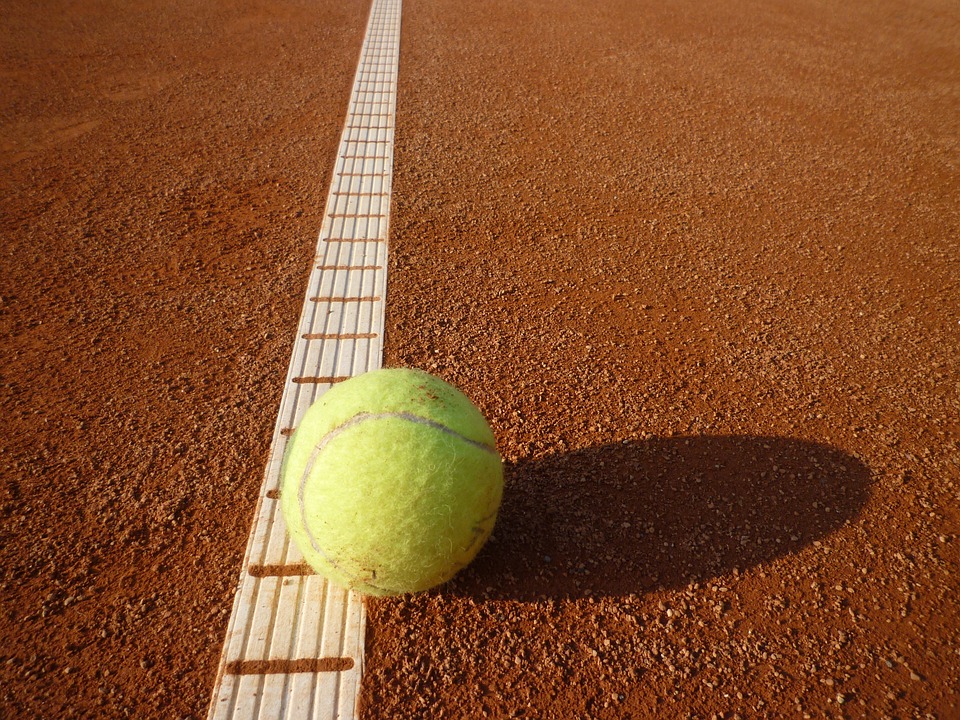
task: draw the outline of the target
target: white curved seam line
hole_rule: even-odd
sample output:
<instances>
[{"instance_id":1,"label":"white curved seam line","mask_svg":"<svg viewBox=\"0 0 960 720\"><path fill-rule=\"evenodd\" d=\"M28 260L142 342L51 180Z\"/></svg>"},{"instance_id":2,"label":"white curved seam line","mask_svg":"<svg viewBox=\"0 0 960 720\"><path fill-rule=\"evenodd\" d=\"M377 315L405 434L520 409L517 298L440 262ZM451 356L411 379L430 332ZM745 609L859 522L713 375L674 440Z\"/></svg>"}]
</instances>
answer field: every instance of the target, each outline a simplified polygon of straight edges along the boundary
<instances>
[{"instance_id":1,"label":"white curved seam line","mask_svg":"<svg viewBox=\"0 0 960 720\"><path fill-rule=\"evenodd\" d=\"M371 420L375 420L395 418L427 426L455 437L486 452L497 453L496 449L485 443L474 440L442 424L412 413L402 412L370 413L359 413L326 434L315 448L308 463L307 472L312 465L317 454L342 433L358 424Z\"/></svg>"},{"instance_id":2,"label":"white curved seam line","mask_svg":"<svg viewBox=\"0 0 960 720\"><path fill-rule=\"evenodd\" d=\"M482 451L500 456L496 449L484 443L473 440L437 422L409 413L359 413L346 422L327 433L313 449L299 481L297 491L297 499L301 522L312 547L318 553L333 567L342 570L339 564L322 549L311 531L306 517L305 498L305 487L314 465L321 451L338 436L347 430L366 421L395 418L404 420L427 426L453 436ZM372 583L366 582L372 587L378 587Z\"/></svg>"}]
</instances>

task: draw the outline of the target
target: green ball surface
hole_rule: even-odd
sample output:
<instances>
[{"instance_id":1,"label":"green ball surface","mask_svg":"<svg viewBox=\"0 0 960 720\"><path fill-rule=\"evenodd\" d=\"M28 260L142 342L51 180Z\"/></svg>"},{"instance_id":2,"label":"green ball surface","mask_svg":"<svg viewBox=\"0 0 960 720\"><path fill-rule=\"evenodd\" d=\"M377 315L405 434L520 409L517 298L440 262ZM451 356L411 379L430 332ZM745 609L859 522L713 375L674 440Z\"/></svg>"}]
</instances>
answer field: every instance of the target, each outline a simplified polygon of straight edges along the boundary
<instances>
[{"instance_id":1,"label":"green ball surface","mask_svg":"<svg viewBox=\"0 0 960 720\"><path fill-rule=\"evenodd\" d=\"M281 509L291 537L311 567L338 585L370 595L395 595L426 590L448 580L475 557L493 529L503 490L503 469L493 433L481 413L458 389L420 370L398 368L372 371L334 386L309 408L287 446L281 471Z\"/></svg>"}]
</instances>

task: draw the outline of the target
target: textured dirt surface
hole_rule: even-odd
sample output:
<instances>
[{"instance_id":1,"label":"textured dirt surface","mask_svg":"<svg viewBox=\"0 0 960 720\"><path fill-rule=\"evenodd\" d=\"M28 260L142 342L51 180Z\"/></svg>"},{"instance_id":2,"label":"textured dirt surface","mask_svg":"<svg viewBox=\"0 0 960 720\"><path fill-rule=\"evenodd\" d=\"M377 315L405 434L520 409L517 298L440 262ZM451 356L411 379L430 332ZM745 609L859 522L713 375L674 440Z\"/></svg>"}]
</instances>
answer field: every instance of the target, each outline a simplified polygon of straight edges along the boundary
<instances>
[{"instance_id":1,"label":"textured dirt surface","mask_svg":"<svg viewBox=\"0 0 960 720\"><path fill-rule=\"evenodd\" d=\"M419 598L371 602L363 717L619 718L630 717L960 717L960 612L956 601L960 552L957 349L960 345L960 182L960 12L945 2L535 2L406 0L404 17L386 362L430 368L466 390L491 419L507 461L508 486L495 540L453 584Z\"/></svg>"},{"instance_id":2,"label":"textured dirt surface","mask_svg":"<svg viewBox=\"0 0 960 720\"><path fill-rule=\"evenodd\" d=\"M418 597L370 602L363 717L958 717L960 509L960 286L960 12L951 2L629 2L405 0L386 364L420 366L461 386L491 419L507 463L508 488L495 536L473 566L442 588ZM55 2L42 8L16 0L5 9L2 57L0 252L0 458L0 717L197 717L206 711L275 416L367 10L364 2Z\"/></svg>"},{"instance_id":3,"label":"textured dirt surface","mask_svg":"<svg viewBox=\"0 0 960 720\"><path fill-rule=\"evenodd\" d=\"M368 8L364 2L213 2L136 0L129 2L8 2L0 42L3 74L0 220L4 242L0 259L0 454L3 470L0 524L0 718L106 717L180 718L205 716L282 389Z\"/></svg>"}]
</instances>

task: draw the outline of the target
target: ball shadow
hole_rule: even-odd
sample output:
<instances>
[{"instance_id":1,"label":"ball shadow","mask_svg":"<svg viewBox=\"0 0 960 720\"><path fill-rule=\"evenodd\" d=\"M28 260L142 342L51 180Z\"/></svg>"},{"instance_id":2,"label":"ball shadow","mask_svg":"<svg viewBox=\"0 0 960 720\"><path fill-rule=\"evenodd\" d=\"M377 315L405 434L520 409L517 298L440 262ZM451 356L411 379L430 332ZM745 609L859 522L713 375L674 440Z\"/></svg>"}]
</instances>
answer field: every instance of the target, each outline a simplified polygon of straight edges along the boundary
<instances>
[{"instance_id":1,"label":"ball shadow","mask_svg":"<svg viewBox=\"0 0 960 720\"><path fill-rule=\"evenodd\" d=\"M504 500L493 536L473 563L440 591L464 596L531 601L541 598L568 598L638 594L661 588L673 588L756 566L797 551L836 530L859 513L868 499L871 473L861 461L833 447L777 437L728 436L644 439L507 464Z\"/></svg>"}]
</instances>

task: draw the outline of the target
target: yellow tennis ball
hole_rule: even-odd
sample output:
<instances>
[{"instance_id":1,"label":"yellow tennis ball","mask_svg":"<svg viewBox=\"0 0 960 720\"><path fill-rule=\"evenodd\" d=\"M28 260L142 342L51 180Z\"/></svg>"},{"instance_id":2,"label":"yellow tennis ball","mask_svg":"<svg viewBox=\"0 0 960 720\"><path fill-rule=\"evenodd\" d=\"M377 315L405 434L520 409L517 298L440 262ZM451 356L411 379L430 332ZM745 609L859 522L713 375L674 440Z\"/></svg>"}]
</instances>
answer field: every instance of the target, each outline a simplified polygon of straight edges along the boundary
<instances>
[{"instance_id":1,"label":"yellow tennis ball","mask_svg":"<svg viewBox=\"0 0 960 720\"><path fill-rule=\"evenodd\" d=\"M421 591L445 582L473 559L493 530L503 491L502 463L492 431L479 410L458 389L420 370L400 368L372 371L334 386L309 408L287 446L281 472L281 508L291 537L311 567L339 585L370 595L394 595Z\"/></svg>"}]
</instances>

